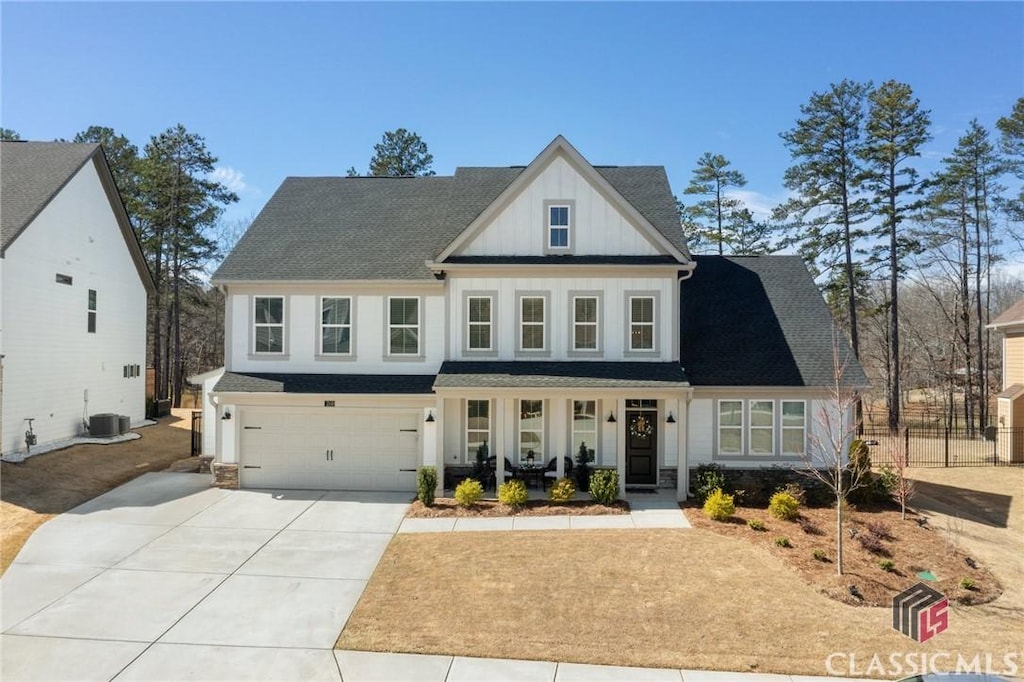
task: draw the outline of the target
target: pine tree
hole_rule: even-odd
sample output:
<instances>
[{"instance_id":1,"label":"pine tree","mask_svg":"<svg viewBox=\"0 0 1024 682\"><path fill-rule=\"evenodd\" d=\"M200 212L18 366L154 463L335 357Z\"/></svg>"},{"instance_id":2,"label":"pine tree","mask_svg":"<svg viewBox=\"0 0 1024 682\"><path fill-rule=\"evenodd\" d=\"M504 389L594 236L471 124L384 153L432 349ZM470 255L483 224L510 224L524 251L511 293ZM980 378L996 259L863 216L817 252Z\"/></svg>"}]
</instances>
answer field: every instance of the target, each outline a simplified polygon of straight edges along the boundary
<instances>
[{"instance_id":1,"label":"pine tree","mask_svg":"<svg viewBox=\"0 0 1024 682\"><path fill-rule=\"evenodd\" d=\"M429 153L427 145L418 134L402 128L392 131L388 131L383 134L381 142L374 146L374 155L370 160L369 175L374 176L404 177L409 176L432 176L436 173L431 169L434 157Z\"/></svg>"},{"instance_id":2,"label":"pine tree","mask_svg":"<svg viewBox=\"0 0 1024 682\"><path fill-rule=\"evenodd\" d=\"M709 197L683 209L684 213L699 233L701 242L709 242L717 245L718 254L723 255L725 244L732 244L735 239L729 220L731 214L743 208L739 200L727 196L726 191L731 187L741 187L746 185L746 179L740 171L728 168L731 164L723 155L706 152L699 158L688 188L684 189L685 194Z\"/></svg>"}]
</instances>

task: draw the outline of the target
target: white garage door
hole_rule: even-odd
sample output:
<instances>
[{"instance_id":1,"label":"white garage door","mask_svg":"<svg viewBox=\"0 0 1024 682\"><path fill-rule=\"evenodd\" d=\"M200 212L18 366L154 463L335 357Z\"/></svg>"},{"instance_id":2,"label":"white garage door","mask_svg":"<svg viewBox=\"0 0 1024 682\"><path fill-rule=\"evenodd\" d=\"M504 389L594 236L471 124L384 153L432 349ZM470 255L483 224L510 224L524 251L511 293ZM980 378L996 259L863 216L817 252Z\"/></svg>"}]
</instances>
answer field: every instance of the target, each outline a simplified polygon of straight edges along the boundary
<instances>
[{"instance_id":1,"label":"white garage door","mask_svg":"<svg viewBox=\"0 0 1024 682\"><path fill-rule=\"evenodd\" d=\"M419 441L422 417L418 412L352 412L308 413L293 411L248 408L241 410L240 485L247 488L274 488L397 491L415 491L420 448Z\"/></svg>"}]
</instances>

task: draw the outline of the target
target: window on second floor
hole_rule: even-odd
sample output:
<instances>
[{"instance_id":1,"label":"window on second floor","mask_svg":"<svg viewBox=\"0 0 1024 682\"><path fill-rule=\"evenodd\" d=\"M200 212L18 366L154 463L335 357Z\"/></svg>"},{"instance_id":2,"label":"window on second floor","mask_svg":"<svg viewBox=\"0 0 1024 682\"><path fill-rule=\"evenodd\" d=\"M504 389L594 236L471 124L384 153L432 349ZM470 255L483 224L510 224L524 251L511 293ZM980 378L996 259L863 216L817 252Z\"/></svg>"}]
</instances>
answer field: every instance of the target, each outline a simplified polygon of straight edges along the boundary
<instances>
[{"instance_id":1,"label":"window on second floor","mask_svg":"<svg viewBox=\"0 0 1024 682\"><path fill-rule=\"evenodd\" d=\"M255 353L267 353L280 354L284 352L284 297L262 297L258 296L253 298L254 304L254 343L253 348Z\"/></svg>"},{"instance_id":2,"label":"window on second floor","mask_svg":"<svg viewBox=\"0 0 1024 682\"><path fill-rule=\"evenodd\" d=\"M520 350L528 351L535 350L540 351L545 350L545 298L541 296L522 296L520 300L520 325L521 329Z\"/></svg>"},{"instance_id":3,"label":"window on second floor","mask_svg":"<svg viewBox=\"0 0 1024 682\"><path fill-rule=\"evenodd\" d=\"M593 296L575 296L573 300L573 350L598 350L598 298Z\"/></svg>"},{"instance_id":4,"label":"window on second floor","mask_svg":"<svg viewBox=\"0 0 1024 682\"><path fill-rule=\"evenodd\" d=\"M492 296L468 296L467 301L468 339L467 348L471 351L488 351L493 349L492 336Z\"/></svg>"},{"instance_id":5,"label":"window on second floor","mask_svg":"<svg viewBox=\"0 0 1024 682\"><path fill-rule=\"evenodd\" d=\"M398 355L420 355L420 327L419 298L394 297L389 299L389 354L393 356Z\"/></svg>"},{"instance_id":6,"label":"window on second floor","mask_svg":"<svg viewBox=\"0 0 1024 682\"><path fill-rule=\"evenodd\" d=\"M87 333L96 333L97 317L97 290L88 289L88 306Z\"/></svg>"},{"instance_id":7,"label":"window on second floor","mask_svg":"<svg viewBox=\"0 0 1024 682\"><path fill-rule=\"evenodd\" d=\"M570 213L571 207L567 205L550 205L548 208L548 243L547 245L549 249L570 249Z\"/></svg>"},{"instance_id":8,"label":"window on second floor","mask_svg":"<svg viewBox=\"0 0 1024 682\"><path fill-rule=\"evenodd\" d=\"M352 299L348 297L323 297L321 301L321 353L327 355L346 355L351 354L352 328Z\"/></svg>"},{"instance_id":9,"label":"window on second floor","mask_svg":"<svg viewBox=\"0 0 1024 682\"><path fill-rule=\"evenodd\" d=\"M630 324L629 339L629 351L651 351L655 349L655 298L651 296L630 296L629 301L629 320Z\"/></svg>"}]
</instances>

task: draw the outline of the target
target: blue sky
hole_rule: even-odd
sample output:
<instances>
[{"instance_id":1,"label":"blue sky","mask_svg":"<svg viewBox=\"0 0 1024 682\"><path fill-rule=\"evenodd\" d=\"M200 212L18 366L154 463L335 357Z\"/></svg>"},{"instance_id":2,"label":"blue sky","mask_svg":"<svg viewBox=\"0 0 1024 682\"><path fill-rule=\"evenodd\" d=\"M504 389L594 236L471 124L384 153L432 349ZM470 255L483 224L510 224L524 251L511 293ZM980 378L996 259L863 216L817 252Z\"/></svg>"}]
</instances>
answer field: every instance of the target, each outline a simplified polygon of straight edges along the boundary
<instances>
[{"instance_id":1,"label":"blue sky","mask_svg":"<svg viewBox=\"0 0 1024 682\"><path fill-rule=\"evenodd\" d=\"M92 124L114 127L142 147L151 135L179 122L206 138L209 149L220 158L221 176L243 199L226 217L234 219L256 213L287 175L341 175L352 164L363 171L383 131L401 126L419 132L429 145L438 174L451 173L457 165L516 165L528 163L556 134L564 134L593 164L664 164L677 195L686 187L696 158L706 150L724 154L749 180L745 197L757 209L783 198L782 175L790 160L778 134L791 127L811 93L841 79L907 81L932 115L934 136L919 166L928 171L948 152L973 116L990 128L1024 92L1024 3L506 3L387 3L109 3L40 4L0 3L0 122L30 140L68 137Z\"/></svg>"}]
</instances>

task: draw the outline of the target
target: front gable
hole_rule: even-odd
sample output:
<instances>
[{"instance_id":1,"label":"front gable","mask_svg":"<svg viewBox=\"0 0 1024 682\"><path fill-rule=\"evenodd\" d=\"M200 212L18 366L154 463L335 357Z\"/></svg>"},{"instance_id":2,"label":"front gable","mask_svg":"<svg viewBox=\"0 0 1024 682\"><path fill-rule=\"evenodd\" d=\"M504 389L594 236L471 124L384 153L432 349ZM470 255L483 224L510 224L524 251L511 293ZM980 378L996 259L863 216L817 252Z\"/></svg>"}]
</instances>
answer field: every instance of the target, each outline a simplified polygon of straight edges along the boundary
<instances>
[{"instance_id":1,"label":"front gable","mask_svg":"<svg viewBox=\"0 0 1024 682\"><path fill-rule=\"evenodd\" d=\"M670 256L683 263L688 259L632 205L627 201L598 170L592 166L560 135L437 257L439 263L452 256L533 256L567 255L578 256Z\"/></svg>"}]
</instances>

